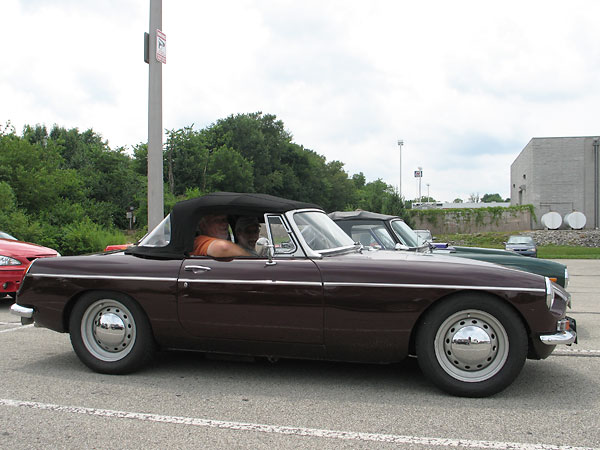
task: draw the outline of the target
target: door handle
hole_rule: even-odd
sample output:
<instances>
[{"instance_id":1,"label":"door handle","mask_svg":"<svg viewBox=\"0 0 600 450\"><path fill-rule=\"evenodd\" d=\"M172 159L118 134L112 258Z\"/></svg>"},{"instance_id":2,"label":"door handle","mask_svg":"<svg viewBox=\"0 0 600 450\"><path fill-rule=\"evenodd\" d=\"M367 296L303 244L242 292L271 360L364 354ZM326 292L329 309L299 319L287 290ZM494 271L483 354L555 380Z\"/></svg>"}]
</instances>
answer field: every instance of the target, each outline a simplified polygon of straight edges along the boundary
<instances>
[{"instance_id":1,"label":"door handle","mask_svg":"<svg viewBox=\"0 0 600 450\"><path fill-rule=\"evenodd\" d=\"M185 266L184 270L187 271L192 271L195 273L202 271L200 272L207 272L211 270L211 268L206 266L192 265L188 265L190 266Z\"/></svg>"}]
</instances>

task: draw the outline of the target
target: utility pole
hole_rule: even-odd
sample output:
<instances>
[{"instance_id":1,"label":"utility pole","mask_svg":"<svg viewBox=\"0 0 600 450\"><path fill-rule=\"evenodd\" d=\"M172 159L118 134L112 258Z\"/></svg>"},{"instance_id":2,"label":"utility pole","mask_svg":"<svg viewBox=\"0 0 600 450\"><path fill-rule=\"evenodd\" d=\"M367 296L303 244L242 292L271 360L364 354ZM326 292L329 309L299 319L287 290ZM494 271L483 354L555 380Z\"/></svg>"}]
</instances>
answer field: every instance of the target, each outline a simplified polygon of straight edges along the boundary
<instances>
[{"instance_id":1,"label":"utility pole","mask_svg":"<svg viewBox=\"0 0 600 450\"><path fill-rule=\"evenodd\" d=\"M162 26L162 0L150 0L150 10L149 31L146 35L145 49L149 49L145 53L145 60L149 65L148 125L148 152L147 156L148 170L148 230L151 230L161 222L164 216L163 158L162 93L162 65L166 60L166 39L161 30Z\"/></svg>"},{"instance_id":2,"label":"utility pole","mask_svg":"<svg viewBox=\"0 0 600 450\"><path fill-rule=\"evenodd\" d=\"M419 202L422 202L421 188L422 172L423 171L422 167L418 167L418 170L420 174L418 181L418 190Z\"/></svg>"},{"instance_id":3,"label":"utility pole","mask_svg":"<svg viewBox=\"0 0 600 450\"><path fill-rule=\"evenodd\" d=\"M400 199L402 199L402 152L403 140L398 140L397 143L399 147L399 177L398 194Z\"/></svg>"}]
</instances>

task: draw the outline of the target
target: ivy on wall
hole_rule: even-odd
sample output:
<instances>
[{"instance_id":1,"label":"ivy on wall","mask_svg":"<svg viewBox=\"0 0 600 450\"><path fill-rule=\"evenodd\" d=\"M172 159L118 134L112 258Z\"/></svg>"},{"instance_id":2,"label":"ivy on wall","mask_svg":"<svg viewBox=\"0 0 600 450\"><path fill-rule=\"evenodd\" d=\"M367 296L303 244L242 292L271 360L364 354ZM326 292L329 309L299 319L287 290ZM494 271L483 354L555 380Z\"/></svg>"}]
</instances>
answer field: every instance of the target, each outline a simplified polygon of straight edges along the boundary
<instances>
[{"instance_id":1,"label":"ivy on wall","mask_svg":"<svg viewBox=\"0 0 600 450\"><path fill-rule=\"evenodd\" d=\"M410 217L417 219L422 222L428 222L435 226L445 223L446 219L462 224L469 224L481 226L491 224L499 225L503 215L507 213L514 217L524 211L529 211L533 219L537 224L537 219L534 209L534 205L517 205L506 207L461 208L443 209L411 209L406 211Z\"/></svg>"}]
</instances>

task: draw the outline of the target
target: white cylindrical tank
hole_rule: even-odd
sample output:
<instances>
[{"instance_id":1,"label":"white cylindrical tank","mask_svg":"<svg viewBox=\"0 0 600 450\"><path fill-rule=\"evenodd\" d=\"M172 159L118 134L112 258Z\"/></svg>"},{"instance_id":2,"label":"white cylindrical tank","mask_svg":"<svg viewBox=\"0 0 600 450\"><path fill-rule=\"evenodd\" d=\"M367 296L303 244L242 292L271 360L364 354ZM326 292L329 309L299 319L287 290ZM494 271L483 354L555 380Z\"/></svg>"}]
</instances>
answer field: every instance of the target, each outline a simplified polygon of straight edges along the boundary
<instances>
[{"instance_id":1,"label":"white cylindrical tank","mask_svg":"<svg viewBox=\"0 0 600 450\"><path fill-rule=\"evenodd\" d=\"M586 221L586 217L583 213L576 211L567 214L564 218L564 222L570 227L575 230L579 230L585 227Z\"/></svg>"},{"instance_id":2,"label":"white cylindrical tank","mask_svg":"<svg viewBox=\"0 0 600 450\"><path fill-rule=\"evenodd\" d=\"M548 212L543 215L541 219L541 222L546 228L551 229L557 229L561 226L562 222L562 219L559 213L555 212Z\"/></svg>"}]
</instances>

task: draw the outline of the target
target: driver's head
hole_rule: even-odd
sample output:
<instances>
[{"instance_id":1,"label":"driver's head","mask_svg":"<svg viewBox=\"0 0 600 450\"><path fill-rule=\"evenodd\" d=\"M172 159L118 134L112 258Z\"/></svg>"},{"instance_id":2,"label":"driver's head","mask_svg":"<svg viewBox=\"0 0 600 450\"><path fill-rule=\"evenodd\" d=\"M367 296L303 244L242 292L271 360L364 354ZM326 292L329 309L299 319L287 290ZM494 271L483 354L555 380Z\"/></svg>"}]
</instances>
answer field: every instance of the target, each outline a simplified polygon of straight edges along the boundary
<instances>
[{"instance_id":1,"label":"driver's head","mask_svg":"<svg viewBox=\"0 0 600 450\"><path fill-rule=\"evenodd\" d=\"M236 243L241 246L247 249L254 250L260 233L260 225L257 218L253 216L242 216L236 221L235 228Z\"/></svg>"},{"instance_id":2,"label":"driver's head","mask_svg":"<svg viewBox=\"0 0 600 450\"><path fill-rule=\"evenodd\" d=\"M204 215L200 220L198 226L198 230L200 234L218 238L223 239L228 239L229 236L228 231L229 224L228 219L226 215Z\"/></svg>"}]
</instances>

